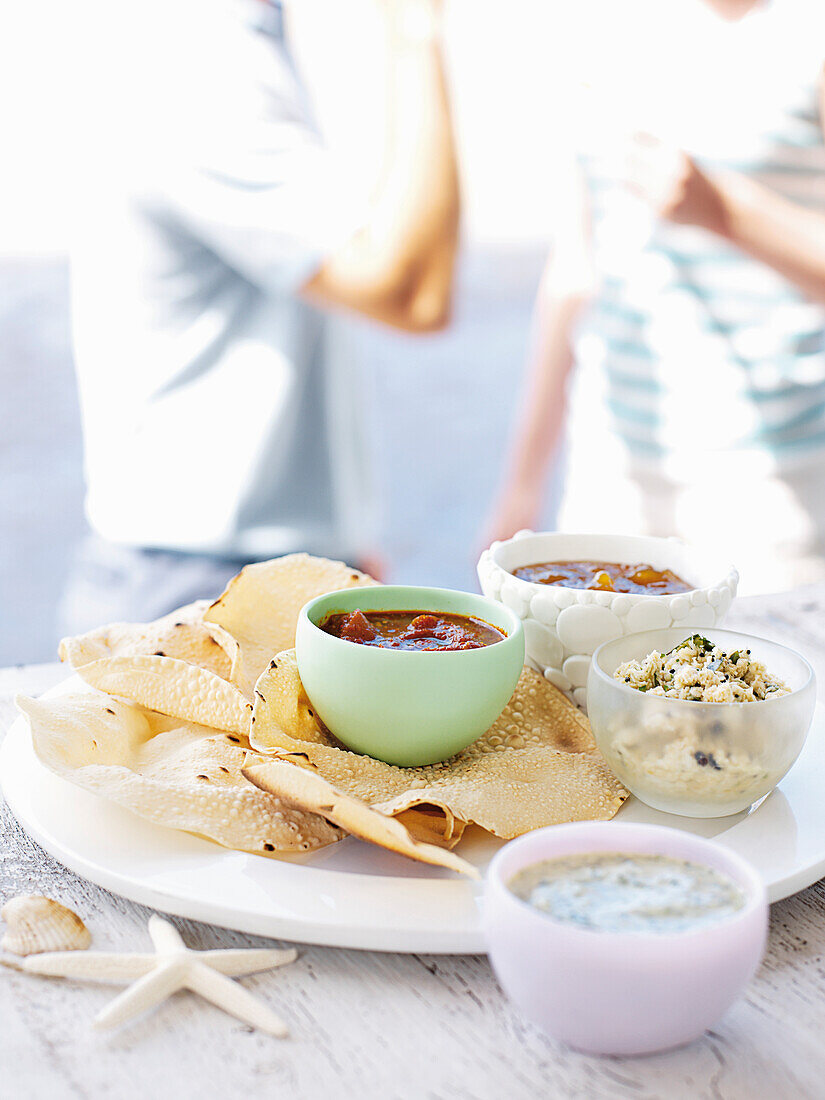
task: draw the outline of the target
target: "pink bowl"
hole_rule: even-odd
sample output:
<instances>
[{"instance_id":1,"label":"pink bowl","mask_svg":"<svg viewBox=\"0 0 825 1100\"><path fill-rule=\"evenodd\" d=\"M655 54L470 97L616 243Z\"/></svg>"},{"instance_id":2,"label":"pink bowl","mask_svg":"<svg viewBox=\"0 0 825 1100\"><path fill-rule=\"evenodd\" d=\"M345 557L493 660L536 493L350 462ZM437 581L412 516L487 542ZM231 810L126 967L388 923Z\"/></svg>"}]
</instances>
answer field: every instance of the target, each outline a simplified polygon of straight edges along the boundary
<instances>
[{"instance_id":1,"label":"pink bowl","mask_svg":"<svg viewBox=\"0 0 825 1100\"><path fill-rule=\"evenodd\" d=\"M678 830L643 824L593 822L549 827L526 834L502 848L489 867L485 884L483 919L490 960L503 989L529 1018L551 1036L581 1051L599 1054L645 1054L689 1043L715 1024L744 988L759 966L766 940L768 904L764 885L755 869L724 846ZM700 862L730 876L745 891L746 905L734 915L697 930L670 934L595 932L559 922L539 912L512 894L507 885L516 873L532 863L559 856L594 851L629 852L663 855Z\"/></svg>"}]
</instances>

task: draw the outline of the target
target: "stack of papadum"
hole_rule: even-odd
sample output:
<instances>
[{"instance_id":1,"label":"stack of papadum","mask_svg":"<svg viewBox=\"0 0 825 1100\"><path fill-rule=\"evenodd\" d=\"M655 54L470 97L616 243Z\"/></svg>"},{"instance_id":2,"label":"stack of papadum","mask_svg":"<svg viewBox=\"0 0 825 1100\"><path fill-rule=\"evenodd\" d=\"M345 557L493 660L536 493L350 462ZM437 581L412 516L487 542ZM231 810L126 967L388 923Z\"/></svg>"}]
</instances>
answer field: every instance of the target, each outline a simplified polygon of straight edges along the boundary
<instances>
[{"instance_id":1,"label":"stack of papadum","mask_svg":"<svg viewBox=\"0 0 825 1100\"><path fill-rule=\"evenodd\" d=\"M597 752L586 718L556 689L527 667L505 712L483 737L451 760L425 767L400 768L345 750L324 730L302 688L293 648L299 608L317 594L376 582L341 563L297 554L245 567L215 603L198 602L149 624L114 624L61 643L60 654L92 688L35 700L21 697L17 703L29 717L36 754L51 771L154 822L206 836L230 848L259 853L309 852L352 834L416 859L476 876L476 869L451 851L470 822L506 839L541 826L567 821L611 818L627 795Z\"/></svg>"}]
</instances>

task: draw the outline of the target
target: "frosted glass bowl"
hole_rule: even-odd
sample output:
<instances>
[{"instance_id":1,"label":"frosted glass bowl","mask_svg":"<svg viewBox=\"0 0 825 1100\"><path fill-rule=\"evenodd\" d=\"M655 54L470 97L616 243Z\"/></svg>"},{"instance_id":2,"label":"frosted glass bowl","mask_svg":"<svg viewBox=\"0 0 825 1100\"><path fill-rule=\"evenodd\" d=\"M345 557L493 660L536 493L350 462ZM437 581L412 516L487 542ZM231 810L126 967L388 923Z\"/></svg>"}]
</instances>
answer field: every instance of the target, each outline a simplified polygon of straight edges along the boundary
<instances>
[{"instance_id":1,"label":"frosted glass bowl","mask_svg":"<svg viewBox=\"0 0 825 1100\"><path fill-rule=\"evenodd\" d=\"M746 649L792 689L790 694L755 702L724 704L677 699L643 693L614 678L615 669L625 661L644 658L651 651L667 652L694 632L682 627L624 636L601 645L594 654L588 684L588 712L595 740L612 771L633 794L654 809L690 817L723 817L745 810L772 790L790 769L803 747L813 715L816 698L816 683L812 668L804 658L787 647L753 636L728 630L706 629L701 633L728 653Z\"/></svg>"},{"instance_id":2,"label":"frosted glass bowl","mask_svg":"<svg viewBox=\"0 0 825 1100\"><path fill-rule=\"evenodd\" d=\"M495 543L481 555L477 572L484 595L503 603L523 620L527 663L582 707L586 708L588 675L592 654L603 642L639 631L677 626L687 628L685 634L722 624L738 588L738 571L725 561L677 539L596 534L540 533L522 531L511 539ZM648 563L659 569L669 568L696 587L685 593L668 595L615 593L528 582L513 575L512 570L542 561L583 559L627 563Z\"/></svg>"}]
</instances>

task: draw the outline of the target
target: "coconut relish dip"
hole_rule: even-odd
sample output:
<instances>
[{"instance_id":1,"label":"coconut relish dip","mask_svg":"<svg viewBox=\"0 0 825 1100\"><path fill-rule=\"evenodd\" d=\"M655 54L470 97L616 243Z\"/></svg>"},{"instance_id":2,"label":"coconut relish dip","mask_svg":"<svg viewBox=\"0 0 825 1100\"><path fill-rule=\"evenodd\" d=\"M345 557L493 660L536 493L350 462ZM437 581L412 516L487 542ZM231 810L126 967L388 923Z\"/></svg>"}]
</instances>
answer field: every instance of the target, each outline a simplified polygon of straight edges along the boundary
<instances>
[{"instance_id":1,"label":"coconut relish dip","mask_svg":"<svg viewBox=\"0 0 825 1100\"><path fill-rule=\"evenodd\" d=\"M616 933L651 933L664 934L691 931L716 923L738 912L745 906L745 893L730 877L706 865L662 855L616 852L590 852L548 859L531 865L516 874L508 883L509 889L521 900L555 920L590 931Z\"/></svg>"},{"instance_id":2,"label":"coconut relish dip","mask_svg":"<svg viewBox=\"0 0 825 1100\"><path fill-rule=\"evenodd\" d=\"M613 675L636 690L654 695L700 702L725 703L755 702L787 694L791 691L784 682L768 673L763 663L752 657L750 649L742 649L726 652L700 634L694 634L666 653L654 651L641 660L632 660L619 665Z\"/></svg>"}]
</instances>

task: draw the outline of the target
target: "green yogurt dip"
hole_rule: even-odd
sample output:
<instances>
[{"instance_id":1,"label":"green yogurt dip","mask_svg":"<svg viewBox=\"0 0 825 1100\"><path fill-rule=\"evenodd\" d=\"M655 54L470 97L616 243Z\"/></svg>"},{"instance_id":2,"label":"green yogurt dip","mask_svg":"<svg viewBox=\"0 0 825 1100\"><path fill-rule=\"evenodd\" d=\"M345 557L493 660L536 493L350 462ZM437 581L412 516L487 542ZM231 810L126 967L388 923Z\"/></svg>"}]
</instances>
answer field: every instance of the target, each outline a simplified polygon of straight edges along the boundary
<instances>
[{"instance_id":1,"label":"green yogurt dip","mask_svg":"<svg viewBox=\"0 0 825 1100\"><path fill-rule=\"evenodd\" d=\"M593 852L545 860L531 865L516 874L508 883L509 888L518 898L556 920L588 930L618 933L675 933L694 930L722 920L741 910L745 904L745 894L731 878L706 865L659 855L613 852Z\"/></svg>"}]
</instances>

